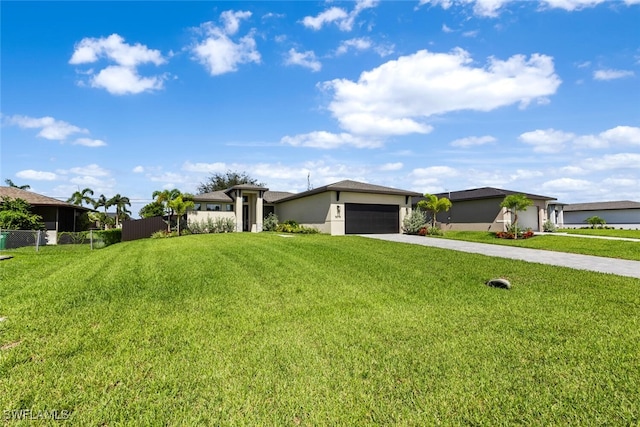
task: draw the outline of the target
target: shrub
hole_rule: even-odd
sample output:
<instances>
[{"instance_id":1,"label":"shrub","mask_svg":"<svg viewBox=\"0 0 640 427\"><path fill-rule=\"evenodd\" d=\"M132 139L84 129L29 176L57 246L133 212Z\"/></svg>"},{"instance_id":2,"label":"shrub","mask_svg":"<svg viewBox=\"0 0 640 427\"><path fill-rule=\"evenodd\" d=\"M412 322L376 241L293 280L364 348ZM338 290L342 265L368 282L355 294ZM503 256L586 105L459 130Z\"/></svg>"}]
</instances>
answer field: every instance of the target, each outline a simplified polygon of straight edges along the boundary
<instances>
[{"instance_id":1,"label":"shrub","mask_svg":"<svg viewBox=\"0 0 640 427\"><path fill-rule=\"evenodd\" d=\"M173 237L177 237L178 235L177 231L173 231L169 232L165 230L161 230L154 232L150 237L153 239L168 238Z\"/></svg>"},{"instance_id":2,"label":"shrub","mask_svg":"<svg viewBox=\"0 0 640 427\"><path fill-rule=\"evenodd\" d=\"M57 232L57 244L83 244L89 242L89 232L85 231L79 232Z\"/></svg>"},{"instance_id":3,"label":"shrub","mask_svg":"<svg viewBox=\"0 0 640 427\"><path fill-rule=\"evenodd\" d=\"M523 231L518 229L516 235L515 229L510 227L508 231L502 232L496 232L495 235L497 238L508 239L526 239L534 237L534 232L530 229Z\"/></svg>"},{"instance_id":4,"label":"shrub","mask_svg":"<svg viewBox=\"0 0 640 427\"><path fill-rule=\"evenodd\" d=\"M189 221L187 228L191 234L220 233L235 232L235 219L227 217L223 218L221 217L213 218L209 217L200 221Z\"/></svg>"},{"instance_id":5,"label":"shrub","mask_svg":"<svg viewBox=\"0 0 640 427\"><path fill-rule=\"evenodd\" d=\"M276 227L276 231L281 232L287 233L306 234L316 234L320 232L317 229L312 227L307 227L299 225L296 221L292 220L288 220L282 223L281 223Z\"/></svg>"},{"instance_id":6,"label":"shrub","mask_svg":"<svg viewBox=\"0 0 640 427\"><path fill-rule=\"evenodd\" d=\"M420 234L421 230L426 226L427 222L426 217L424 213L421 209L417 208L404 218L403 223L403 231L407 234L413 235L417 234L424 235L426 234Z\"/></svg>"},{"instance_id":7,"label":"shrub","mask_svg":"<svg viewBox=\"0 0 640 427\"><path fill-rule=\"evenodd\" d=\"M426 233L427 235L436 236L443 236L444 234L444 232L440 229L437 227L433 227L433 226L427 228Z\"/></svg>"},{"instance_id":8,"label":"shrub","mask_svg":"<svg viewBox=\"0 0 640 427\"><path fill-rule=\"evenodd\" d=\"M548 220L543 224L543 231L546 232L555 232L557 231L557 227L556 226L552 221Z\"/></svg>"},{"instance_id":9,"label":"shrub","mask_svg":"<svg viewBox=\"0 0 640 427\"><path fill-rule=\"evenodd\" d=\"M111 229L107 230L100 230L94 232L94 238L100 239L104 242L105 246L109 246L109 245L121 242L122 233L121 229Z\"/></svg>"},{"instance_id":10,"label":"shrub","mask_svg":"<svg viewBox=\"0 0 640 427\"><path fill-rule=\"evenodd\" d=\"M276 231L276 230L278 226L278 219L274 212L272 212L264 219L263 224L263 231Z\"/></svg>"}]
</instances>

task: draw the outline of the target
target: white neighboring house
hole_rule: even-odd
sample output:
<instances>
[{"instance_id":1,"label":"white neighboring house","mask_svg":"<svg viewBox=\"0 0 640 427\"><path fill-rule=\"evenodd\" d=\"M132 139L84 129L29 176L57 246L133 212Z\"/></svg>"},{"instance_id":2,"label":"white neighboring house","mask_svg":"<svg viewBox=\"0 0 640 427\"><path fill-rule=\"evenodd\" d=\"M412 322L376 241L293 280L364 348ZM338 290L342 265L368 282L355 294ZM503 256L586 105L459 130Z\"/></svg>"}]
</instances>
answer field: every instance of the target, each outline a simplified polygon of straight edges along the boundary
<instances>
[{"instance_id":1,"label":"white neighboring house","mask_svg":"<svg viewBox=\"0 0 640 427\"><path fill-rule=\"evenodd\" d=\"M609 201L607 202L581 203L564 205L563 213L564 219L564 227L569 228L578 228L587 226L586 219L593 216L597 216L605 220L607 225L617 228L634 229L640 229L640 202L630 201Z\"/></svg>"},{"instance_id":2,"label":"white neighboring house","mask_svg":"<svg viewBox=\"0 0 640 427\"><path fill-rule=\"evenodd\" d=\"M271 212L275 213L280 221L293 220L304 226L316 228L321 232L333 235L362 234L401 233L404 217L410 213L412 208L412 197L420 196L420 193L348 180L345 180L296 194L287 192L271 191L264 187L246 184L234 186L228 189L194 196L195 208L187 213L187 221L202 221L208 218L233 218L236 225L236 231L259 232L263 229L263 219Z\"/></svg>"}]
</instances>

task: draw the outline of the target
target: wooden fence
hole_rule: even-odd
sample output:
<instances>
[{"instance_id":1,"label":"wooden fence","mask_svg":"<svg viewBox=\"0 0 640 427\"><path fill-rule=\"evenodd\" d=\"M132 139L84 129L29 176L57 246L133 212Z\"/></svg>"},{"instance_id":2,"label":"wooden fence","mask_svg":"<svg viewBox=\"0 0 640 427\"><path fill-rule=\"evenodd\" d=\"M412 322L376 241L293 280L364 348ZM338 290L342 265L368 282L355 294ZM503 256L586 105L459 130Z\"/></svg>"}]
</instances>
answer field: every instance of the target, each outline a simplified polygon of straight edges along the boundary
<instances>
[{"instance_id":1,"label":"wooden fence","mask_svg":"<svg viewBox=\"0 0 640 427\"><path fill-rule=\"evenodd\" d=\"M167 224L164 218L157 215L156 217L134 220L123 221L122 228L122 241L128 241L146 238L148 238L155 232L163 230L167 230Z\"/></svg>"}]
</instances>

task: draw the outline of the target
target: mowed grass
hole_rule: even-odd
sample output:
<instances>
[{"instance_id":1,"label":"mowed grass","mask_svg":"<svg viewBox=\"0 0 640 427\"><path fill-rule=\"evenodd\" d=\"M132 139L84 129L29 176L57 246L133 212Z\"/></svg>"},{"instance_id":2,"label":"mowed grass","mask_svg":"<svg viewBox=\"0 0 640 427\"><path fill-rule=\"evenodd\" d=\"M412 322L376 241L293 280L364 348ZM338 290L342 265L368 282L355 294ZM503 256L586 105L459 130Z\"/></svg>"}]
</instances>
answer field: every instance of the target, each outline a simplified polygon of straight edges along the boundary
<instances>
[{"instance_id":1,"label":"mowed grass","mask_svg":"<svg viewBox=\"0 0 640 427\"><path fill-rule=\"evenodd\" d=\"M640 280L356 237L306 236L283 238L273 234L233 234L126 242L91 252L85 247L60 247L12 251L16 258L1 262L0 321L0 407L4 410L71 411L71 417L60 425L429 425L439 424L512 425L636 425L640 419ZM498 276L507 277L515 286L509 291L486 287L485 280Z\"/></svg>"},{"instance_id":2,"label":"mowed grass","mask_svg":"<svg viewBox=\"0 0 640 427\"><path fill-rule=\"evenodd\" d=\"M450 239L511 246L519 247L580 254L623 259L640 261L640 241L627 241L561 236L549 234L543 235L537 235L528 239L504 239L496 238L494 232L470 231L445 231L444 238Z\"/></svg>"},{"instance_id":3,"label":"mowed grass","mask_svg":"<svg viewBox=\"0 0 640 427\"><path fill-rule=\"evenodd\" d=\"M640 230L636 229L632 230L626 229L589 229L562 229L558 231L561 232L571 234L587 235L602 236L612 237L631 238L640 239Z\"/></svg>"}]
</instances>

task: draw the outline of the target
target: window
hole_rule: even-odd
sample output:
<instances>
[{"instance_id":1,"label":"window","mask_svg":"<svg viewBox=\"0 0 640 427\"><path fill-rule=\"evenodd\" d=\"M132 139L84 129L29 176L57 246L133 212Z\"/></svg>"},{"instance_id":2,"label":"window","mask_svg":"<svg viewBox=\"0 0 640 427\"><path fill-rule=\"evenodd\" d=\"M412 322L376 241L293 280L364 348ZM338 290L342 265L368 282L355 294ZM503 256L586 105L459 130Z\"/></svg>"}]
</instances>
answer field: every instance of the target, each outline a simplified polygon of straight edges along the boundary
<instances>
[{"instance_id":1,"label":"window","mask_svg":"<svg viewBox=\"0 0 640 427\"><path fill-rule=\"evenodd\" d=\"M221 204L206 203L206 210L209 211L221 211Z\"/></svg>"},{"instance_id":2,"label":"window","mask_svg":"<svg viewBox=\"0 0 640 427\"><path fill-rule=\"evenodd\" d=\"M230 212L234 211L234 205L232 204L226 204L225 206L225 210L228 212Z\"/></svg>"},{"instance_id":3,"label":"window","mask_svg":"<svg viewBox=\"0 0 640 427\"><path fill-rule=\"evenodd\" d=\"M200 203L195 203L193 208L190 210L195 211L200 211L201 209L202 204Z\"/></svg>"}]
</instances>

